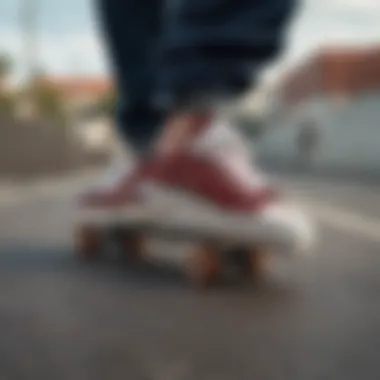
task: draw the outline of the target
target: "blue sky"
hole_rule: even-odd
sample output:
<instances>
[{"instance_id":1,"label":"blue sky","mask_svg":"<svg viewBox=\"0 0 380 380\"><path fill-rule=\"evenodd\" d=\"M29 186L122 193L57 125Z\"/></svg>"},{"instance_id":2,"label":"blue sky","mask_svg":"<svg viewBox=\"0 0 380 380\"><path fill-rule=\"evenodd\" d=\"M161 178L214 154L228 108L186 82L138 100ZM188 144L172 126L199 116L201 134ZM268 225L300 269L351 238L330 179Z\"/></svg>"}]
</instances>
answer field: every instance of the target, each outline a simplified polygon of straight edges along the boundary
<instances>
[{"instance_id":1,"label":"blue sky","mask_svg":"<svg viewBox=\"0 0 380 380\"><path fill-rule=\"evenodd\" d=\"M82 31L88 29L91 23L91 1L87 0L0 0L0 25L1 29L14 29L18 21L18 15L22 3L34 2L38 8L39 27L42 32L55 34L66 33L71 30L74 31Z\"/></svg>"},{"instance_id":2,"label":"blue sky","mask_svg":"<svg viewBox=\"0 0 380 380\"><path fill-rule=\"evenodd\" d=\"M23 72L23 49L22 34L20 28L20 10L23 2L34 1L38 8L38 55L41 66L49 72L60 74L103 74L107 68L99 39L91 0L0 0L0 51L7 51L17 59L19 72Z\"/></svg>"},{"instance_id":3,"label":"blue sky","mask_svg":"<svg viewBox=\"0 0 380 380\"><path fill-rule=\"evenodd\" d=\"M19 25L19 12L20 4L25 1L36 1L39 10L38 17L39 55L42 66L50 72L57 74L101 74L107 71L106 59L99 38L93 12L91 0L0 0L0 50L9 51L19 62L18 72L22 72L22 46ZM380 0L303 0L303 4L296 16L289 31L288 45L285 54L275 63L274 67L289 65L321 46L327 44L353 44L358 45L380 43Z\"/></svg>"}]
</instances>

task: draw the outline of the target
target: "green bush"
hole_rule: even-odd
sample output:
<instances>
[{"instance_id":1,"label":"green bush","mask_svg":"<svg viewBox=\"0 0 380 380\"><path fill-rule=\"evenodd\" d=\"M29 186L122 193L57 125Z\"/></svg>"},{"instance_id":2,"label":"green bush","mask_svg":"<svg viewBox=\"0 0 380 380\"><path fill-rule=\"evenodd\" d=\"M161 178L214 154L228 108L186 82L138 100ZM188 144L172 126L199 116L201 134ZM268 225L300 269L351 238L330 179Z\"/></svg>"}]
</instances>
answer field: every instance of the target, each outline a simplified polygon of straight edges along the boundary
<instances>
[{"instance_id":1,"label":"green bush","mask_svg":"<svg viewBox=\"0 0 380 380\"><path fill-rule=\"evenodd\" d=\"M13 62L12 58L8 55L4 53L0 53L0 82L3 78L4 79L10 75L12 71L13 67Z\"/></svg>"},{"instance_id":2,"label":"green bush","mask_svg":"<svg viewBox=\"0 0 380 380\"><path fill-rule=\"evenodd\" d=\"M113 116L115 112L116 108L116 96L114 93L110 93L102 99L99 102L96 107L98 112L101 114L108 116Z\"/></svg>"},{"instance_id":3,"label":"green bush","mask_svg":"<svg viewBox=\"0 0 380 380\"><path fill-rule=\"evenodd\" d=\"M64 102L62 97L60 93L55 89L51 87L44 85L36 85L31 88L29 94L30 98L35 106L38 113L43 117L48 119L59 120L63 121L65 116L64 106Z\"/></svg>"},{"instance_id":4,"label":"green bush","mask_svg":"<svg viewBox=\"0 0 380 380\"><path fill-rule=\"evenodd\" d=\"M14 115L15 108L16 104L16 100L14 96L8 93L6 93L0 92L0 116L10 116Z\"/></svg>"}]
</instances>

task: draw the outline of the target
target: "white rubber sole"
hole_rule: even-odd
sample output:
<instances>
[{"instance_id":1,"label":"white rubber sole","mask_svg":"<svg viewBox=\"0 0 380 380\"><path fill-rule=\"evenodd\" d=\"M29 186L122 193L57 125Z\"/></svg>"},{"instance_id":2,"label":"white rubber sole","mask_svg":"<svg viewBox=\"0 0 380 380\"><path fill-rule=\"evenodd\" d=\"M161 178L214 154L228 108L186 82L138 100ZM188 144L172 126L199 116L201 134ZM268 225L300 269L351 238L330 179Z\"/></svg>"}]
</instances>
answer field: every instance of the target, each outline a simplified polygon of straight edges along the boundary
<instances>
[{"instance_id":1,"label":"white rubber sole","mask_svg":"<svg viewBox=\"0 0 380 380\"><path fill-rule=\"evenodd\" d=\"M183 235L191 239L203 239L212 238L222 242L257 246L261 245L270 247L277 251L281 251L290 254L305 253L309 252L315 241L316 230L314 224L308 216L300 210L284 202L274 203L261 212L253 215L238 213L225 212L212 204L200 198L185 192L181 192L170 189L151 187L147 192L147 203L130 206L126 209L94 211L96 210L85 210L82 215L81 223L89 223L104 227L111 225L135 226L145 228L155 234L171 232L173 234Z\"/></svg>"},{"instance_id":2,"label":"white rubber sole","mask_svg":"<svg viewBox=\"0 0 380 380\"><path fill-rule=\"evenodd\" d=\"M100 227L106 228L111 225L118 224L146 224L154 221L154 214L152 208L148 208L146 204L137 204L135 205L128 205L128 207L115 209L115 208L106 209L106 208L98 209L100 208L84 208L78 211L78 215L76 219L79 224L89 224Z\"/></svg>"}]
</instances>

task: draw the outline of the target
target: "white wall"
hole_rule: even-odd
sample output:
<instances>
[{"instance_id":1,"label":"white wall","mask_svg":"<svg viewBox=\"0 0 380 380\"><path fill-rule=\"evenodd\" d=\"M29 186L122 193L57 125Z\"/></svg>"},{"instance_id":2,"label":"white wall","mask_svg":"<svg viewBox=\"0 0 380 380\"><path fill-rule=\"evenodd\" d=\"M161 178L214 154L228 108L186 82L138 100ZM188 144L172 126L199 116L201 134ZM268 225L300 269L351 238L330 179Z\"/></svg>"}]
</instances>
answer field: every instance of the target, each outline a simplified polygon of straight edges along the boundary
<instances>
[{"instance_id":1,"label":"white wall","mask_svg":"<svg viewBox=\"0 0 380 380\"><path fill-rule=\"evenodd\" d=\"M85 121L81 121L79 125L75 124L72 129L75 137L78 138L81 143L85 149L91 151L108 152L112 148L114 141L113 131L108 118L97 118Z\"/></svg>"},{"instance_id":2,"label":"white wall","mask_svg":"<svg viewBox=\"0 0 380 380\"><path fill-rule=\"evenodd\" d=\"M316 99L302 106L301 111L286 116L282 115L280 119L273 123L270 129L263 138L257 148L263 156L287 160L293 159L297 153L296 142L298 130L297 125L302 118L310 116L315 117L319 122L321 126L322 137L319 156L316 166L323 167L333 166L348 169L353 168L357 169L364 168L380 168L380 94L371 94L345 104L335 104L323 99Z\"/></svg>"}]
</instances>

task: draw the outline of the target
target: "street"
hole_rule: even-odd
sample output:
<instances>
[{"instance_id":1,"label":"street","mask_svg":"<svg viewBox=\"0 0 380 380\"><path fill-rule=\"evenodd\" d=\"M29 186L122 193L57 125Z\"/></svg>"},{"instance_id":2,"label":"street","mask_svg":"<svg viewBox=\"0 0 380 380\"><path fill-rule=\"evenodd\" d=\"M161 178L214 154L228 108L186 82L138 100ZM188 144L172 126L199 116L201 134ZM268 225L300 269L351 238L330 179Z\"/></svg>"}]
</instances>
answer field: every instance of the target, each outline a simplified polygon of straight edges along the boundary
<instances>
[{"instance_id":1,"label":"street","mask_svg":"<svg viewBox=\"0 0 380 380\"><path fill-rule=\"evenodd\" d=\"M119 379L128 380L273 380L281 379L298 380L378 380L380 368L380 186L343 182L338 180L281 175L278 182L298 202L308 209L319 223L321 236L318 245L311 256L289 261L277 260L266 281L258 286L251 284L225 284L203 292L195 292L176 271L148 267L134 270L111 261L92 265L77 262L73 257L70 235L73 196L83 184L77 181L64 186L54 185L18 195L11 192L0 198L0 379L50 380L54 379L87 380Z\"/></svg>"}]
</instances>

